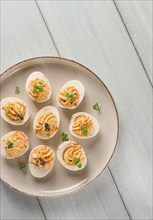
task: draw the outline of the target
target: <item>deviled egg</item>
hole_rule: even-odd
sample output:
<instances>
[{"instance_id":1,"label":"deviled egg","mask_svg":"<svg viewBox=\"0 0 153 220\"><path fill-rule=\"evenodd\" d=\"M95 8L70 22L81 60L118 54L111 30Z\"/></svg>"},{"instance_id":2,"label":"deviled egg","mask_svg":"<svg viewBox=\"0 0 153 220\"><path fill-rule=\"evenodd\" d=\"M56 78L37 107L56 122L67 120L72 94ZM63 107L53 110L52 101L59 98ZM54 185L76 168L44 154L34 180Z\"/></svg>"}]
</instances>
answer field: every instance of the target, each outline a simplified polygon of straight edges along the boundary
<instances>
[{"instance_id":1,"label":"deviled egg","mask_svg":"<svg viewBox=\"0 0 153 220\"><path fill-rule=\"evenodd\" d=\"M38 138L43 139L48 139L54 136L57 132L59 127L60 121L60 116L58 110L53 106L46 106L39 111L35 117L33 125L33 128L34 132Z\"/></svg>"},{"instance_id":2,"label":"deviled egg","mask_svg":"<svg viewBox=\"0 0 153 220\"><path fill-rule=\"evenodd\" d=\"M58 147L57 152L57 157L60 163L67 169L72 171L76 171L81 170L86 166L87 162L86 154L85 153L82 146L76 142L72 141L67 141L65 142L64 142Z\"/></svg>"},{"instance_id":3,"label":"deviled egg","mask_svg":"<svg viewBox=\"0 0 153 220\"><path fill-rule=\"evenodd\" d=\"M96 118L89 114L85 112L79 112L77 113L72 115L72 116L69 129L71 134L76 137L82 139L86 139L91 138L95 136L96 136L99 131L99 124Z\"/></svg>"},{"instance_id":4,"label":"deviled egg","mask_svg":"<svg viewBox=\"0 0 153 220\"><path fill-rule=\"evenodd\" d=\"M50 83L45 75L41 72L32 72L27 79L26 84L26 90L29 95L29 97L33 100L37 102L44 102L48 100L51 96L52 92L52 89Z\"/></svg>"},{"instance_id":5,"label":"deviled egg","mask_svg":"<svg viewBox=\"0 0 153 220\"><path fill-rule=\"evenodd\" d=\"M49 146L45 145L40 145L34 148L33 148L29 156L29 169L31 173L34 177L41 178L47 175L52 169L55 163L55 154L53 150Z\"/></svg>"},{"instance_id":6,"label":"deviled egg","mask_svg":"<svg viewBox=\"0 0 153 220\"><path fill-rule=\"evenodd\" d=\"M2 98L0 107L1 109L1 116L4 120L10 124L15 125L22 125L28 120L29 116L29 111L28 107L25 102L18 98L12 97L8 97L3 99Z\"/></svg>"},{"instance_id":7,"label":"deviled egg","mask_svg":"<svg viewBox=\"0 0 153 220\"><path fill-rule=\"evenodd\" d=\"M57 97L57 102L59 106L59 107L64 108L70 109L74 109L78 107L82 101L84 96L85 91L84 86L81 81L76 80L72 80L63 85L59 92L59 93Z\"/></svg>"},{"instance_id":8,"label":"deviled egg","mask_svg":"<svg viewBox=\"0 0 153 220\"><path fill-rule=\"evenodd\" d=\"M14 159L14 158L22 156L29 148L29 141L27 135L21 131L12 131L4 135L1 139L1 156L6 159Z\"/></svg>"}]
</instances>

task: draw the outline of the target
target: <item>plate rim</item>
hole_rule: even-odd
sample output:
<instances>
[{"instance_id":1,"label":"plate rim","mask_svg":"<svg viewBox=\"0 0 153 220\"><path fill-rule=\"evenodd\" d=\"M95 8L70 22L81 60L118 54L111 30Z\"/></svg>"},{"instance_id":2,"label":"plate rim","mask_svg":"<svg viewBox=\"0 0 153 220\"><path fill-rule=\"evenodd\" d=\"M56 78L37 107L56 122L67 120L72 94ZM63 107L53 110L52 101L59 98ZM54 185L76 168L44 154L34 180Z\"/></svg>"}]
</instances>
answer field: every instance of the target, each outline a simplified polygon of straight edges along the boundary
<instances>
[{"instance_id":1,"label":"plate rim","mask_svg":"<svg viewBox=\"0 0 153 220\"><path fill-rule=\"evenodd\" d=\"M0 178L0 180L4 183L10 188L21 194L32 197L37 198L57 198L66 196L71 195L80 191L84 189L94 182L94 181L98 179L98 178L103 172L106 168L110 162L115 152L117 145L119 137L119 126L120 128L119 120L119 116L115 101L111 93L106 85L100 77L90 69L79 62L72 59L64 58L65 57L51 56L35 56L37 57L32 57L21 61L15 64L3 71L0 75L0 79L10 70L16 66L20 65L20 64L34 60L41 59L53 59L62 60L79 65L80 66L88 71L97 78L100 82L105 88L109 94L113 103L114 108L115 110L117 122L117 135L114 148L112 153L108 161L105 166L97 176L88 183L77 189L73 189L75 190L62 194L52 195L34 195L30 193L24 192L10 185L9 183L2 179L1 175Z\"/></svg>"}]
</instances>

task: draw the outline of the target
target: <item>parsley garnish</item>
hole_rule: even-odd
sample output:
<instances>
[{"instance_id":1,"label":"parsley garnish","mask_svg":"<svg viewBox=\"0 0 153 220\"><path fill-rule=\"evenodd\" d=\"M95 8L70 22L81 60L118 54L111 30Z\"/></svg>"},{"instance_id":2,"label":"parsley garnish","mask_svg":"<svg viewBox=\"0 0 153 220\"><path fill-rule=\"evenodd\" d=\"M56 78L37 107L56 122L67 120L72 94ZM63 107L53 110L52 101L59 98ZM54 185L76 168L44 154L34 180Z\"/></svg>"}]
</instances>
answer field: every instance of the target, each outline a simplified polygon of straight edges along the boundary
<instances>
[{"instance_id":1,"label":"parsley garnish","mask_svg":"<svg viewBox=\"0 0 153 220\"><path fill-rule=\"evenodd\" d=\"M40 85L35 85L34 88L34 93L38 93L39 91L44 92L44 88L42 87L43 83L39 82L38 84Z\"/></svg>"},{"instance_id":2,"label":"parsley garnish","mask_svg":"<svg viewBox=\"0 0 153 220\"><path fill-rule=\"evenodd\" d=\"M62 141L69 141L68 134L67 134L63 132L62 135Z\"/></svg>"},{"instance_id":3,"label":"parsley garnish","mask_svg":"<svg viewBox=\"0 0 153 220\"><path fill-rule=\"evenodd\" d=\"M40 81L39 80L38 84L42 85L44 84Z\"/></svg>"},{"instance_id":4,"label":"parsley garnish","mask_svg":"<svg viewBox=\"0 0 153 220\"><path fill-rule=\"evenodd\" d=\"M66 97L69 98L70 98L71 102L73 102L77 99L74 97L76 95L73 93L69 94L71 93L66 93Z\"/></svg>"},{"instance_id":5,"label":"parsley garnish","mask_svg":"<svg viewBox=\"0 0 153 220\"><path fill-rule=\"evenodd\" d=\"M88 132L87 128L87 124L85 124L81 127L82 133L82 135L86 135Z\"/></svg>"},{"instance_id":6,"label":"parsley garnish","mask_svg":"<svg viewBox=\"0 0 153 220\"><path fill-rule=\"evenodd\" d=\"M80 162L80 158L75 157L73 158L73 162L76 166L77 165L78 168L81 168L82 166L82 164Z\"/></svg>"},{"instance_id":7,"label":"parsley garnish","mask_svg":"<svg viewBox=\"0 0 153 220\"><path fill-rule=\"evenodd\" d=\"M26 164L19 164L19 169L23 172L25 170L26 166Z\"/></svg>"},{"instance_id":8,"label":"parsley garnish","mask_svg":"<svg viewBox=\"0 0 153 220\"><path fill-rule=\"evenodd\" d=\"M74 157L73 159L73 163L76 164L78 164L80 162L80 158Z\"/></svg>"},{"instance_id":9,"label":"parsley garnish","mask_svg":"<svg viewBox=\"0 0 153 220\"><path fill-rule=\"evenodd\" d=\"M23 116L19 114L15 114L14 116L20 118L20 120L23 120L25 118Z\"/></svg>"},{"instance_id":10,"label":"parsley garnish","mask_svg":"<svg viewBox=\"0 0 153 220\"><path fill-rule=\"evenodd\" d=\"M34 93L38 93L39 91L39 86L34 86Z\"/></svg>"},{"instance_id":11,"label":"parsley garnish","mask_svg":"<svg viewBox=\"0 0 153 220\"><path fill-rule=\"evenodd\" d=\"M86 135L88 132L87 130L82 130L82 135Z\"/></svg>"},{"instance_id":12,"label":"parsley garnish","mask_svg":"<svg viewBox=\"0 0 153 220\"><path fill-rule=\"evenodd\" d=\"M77 166L78 168L82 168L82 164L80 162Z\"/></svg>"},{"instance_id":13,"label":"parsley garnish","mask_svg":"<svg viewBox=\"0 0 153 220\"><path fill-rule=\"evenodd\" d=\"M81 128L81 130L85 130L87 128L87 124L84 124Z\"/></svg>"},{"instance_id":14,"label":"parsley garnish","mask_svg":"<svg viewBox=\"0 0 153 220\"><path fill-rule=\"evenodd\" d=\"M68 93L66 93L66 97L69 98L70 96L70 94Z\"/></svg>"},{"instance_id":15,"label":"parsley garnish","mask_svg":"<svg viewBox=\"0 0 153 220\"><path fill-rule=\"evenodd\" d=\"M20 93L20 89L19 86L16 86L15 91L16 94L19 94Z\"/></svg>"},{"instance_id":16,"label":"parsley garnish","mask_svg":"<svg viewBox=\"0 0 153 220\"><path fill-rule=\"evenodd\" d=\"M100 111L101 105L97 102L93 105L93 109L97 111Z\"/></svg>"},{"instance_id":17,"label":"parsley garnish","mask_svg":"<svg viewBox=\"0 0 153 220\"><path fill-rule=\"evenodd\" d=\"M13 143L10 141L8 141L7 144L8 149L12 149L13 147Z\"/></svg>"},{"instance_id":18,"label":"parsley garnish","mask_svg":"<svg viewBox=\"0 0 153 220\"><path fill-rule=\"evenodd\" d=\"M70 100L73 102L76 100L75 97L72 97Z\"/></svg>"}]
</instances>

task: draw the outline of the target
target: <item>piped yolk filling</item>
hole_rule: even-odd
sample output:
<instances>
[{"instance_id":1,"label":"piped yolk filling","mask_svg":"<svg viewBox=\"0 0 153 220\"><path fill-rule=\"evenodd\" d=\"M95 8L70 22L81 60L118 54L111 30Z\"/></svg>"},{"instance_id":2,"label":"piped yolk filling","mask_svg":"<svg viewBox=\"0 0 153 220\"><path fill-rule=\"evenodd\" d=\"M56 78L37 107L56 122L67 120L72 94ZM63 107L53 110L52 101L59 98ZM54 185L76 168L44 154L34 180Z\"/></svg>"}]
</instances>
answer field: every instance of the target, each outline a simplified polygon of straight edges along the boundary
<instances>
[{"instance_id":1,"label":"piped yolk filling","mask_svg":"<svg viewBox=\"0 0 153 220\"><path fill-rule=\"evenodd\" d=\"M63 106L68 107L73 106L77 106L79 101L79 97L80 97L78 90L73 86L68 86L70 87L65 88L59 92L58 96L58 100Z\"/></svg>"},{"instance_id":2,"label":"piped yolk filling","mask_svg":"<svg viewBox=\"0 0 153 220\"><path fill-rule=\"evenodd\" d=\"M6 138L8 139L3 140L5 144L5 149L6 153L9 157L14 158L22 154L28 146L28 140L26 136L25 136L23 132L19 131L15 131L17 132L11 134Z\"/></svg>"},{"instance_id":3,"label":"piped yolk filling","mask_svg":"<svg viewBox=\"0 0 153 220\"><path fill-rule=\"evenodd\" d=\"M18 122L20 123L23 119L24 121L24 117L26 113L26 106L23 104L19 102L8 102L2 109L4 110L6 115L9 119L13 121Z\"/></svg>"},{"instance_id":4,"label":"piped yolk filling","mask_svg":"<svg viewBox=\"0 0 153 220\"><path fill-rule=\"evenodd\" d=\"M35 165L36 167L40 168L44 168L49 166L53 163L54 157L53 153L50 148L44 145L45 146L42 146L34 150L33 155L32 153L32 158L31 163Z\"/></svg>"},{"instance_id":5,"label":"piped yolk filling","mask_svg":"<svg viewBox=\"0 0 153 220\"><path fill-rule=\"evenodd\" d=\"M85 154L82 148L79 144L75 143L70 143L67 147L63 152L63 161L68 165L73 166L77 166L74 163L74 158L78 158L81 160L78 162L82 163L83 163L83 162L85 158Z\"/></svg>"},{"instance_id":6,"label":"piped yolk filling","mask_svg":"<svg viewBox=\"0 0 153 220\"><path fill-rule=\"evenodd\" d=\"M74 121L72 128L72 130L76 135L81 136L90 136L92 135L93 127L93 122L91 118L85 115L81 114L82 115L77 116Z\"/></svg>"},{"instance_id":7,"label":"piped yolk filling","mask_svg":"<svg viewBox=\"0 0 153 220\"><path fill-rule=\"evenodd\" d=\"M37 78L35 80L31 80L29 84L29 93L36 101L39 100L37 101L42 101L46 99L49 93L50 88L49 87L49 86L44 80Z\"/></svg>"},{"instance_id":8,"label":"piped yolk filling","mask_svg":"<svg viewBox=\"0 0 153 220\"><path fill-rule=\"evenodd\" d=\"M51 112L45 112L47 113L43 113L38 119L35 125L35 133L38 134L42 135L43 136L51 136L51 134L55 132L56 130L57 132L58 126L57 117Z\"/></svg>"}]
</instances>

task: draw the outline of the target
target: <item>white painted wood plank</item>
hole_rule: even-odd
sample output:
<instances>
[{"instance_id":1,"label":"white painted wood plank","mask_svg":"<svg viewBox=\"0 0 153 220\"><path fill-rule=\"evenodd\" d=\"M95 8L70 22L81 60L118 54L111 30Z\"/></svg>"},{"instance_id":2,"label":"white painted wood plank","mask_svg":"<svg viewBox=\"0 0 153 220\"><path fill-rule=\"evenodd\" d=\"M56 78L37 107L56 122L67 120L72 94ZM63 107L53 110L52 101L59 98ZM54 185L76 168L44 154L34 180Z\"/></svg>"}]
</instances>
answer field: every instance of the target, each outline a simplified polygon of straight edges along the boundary
<instances>
[{"instance_id":1,"label":"white painted wood plank","mask_svg":"<svg viewBox=\"0 0 153 220\"><path fill-rule=\"evenodd\" d=\"M152 13L153 2L149 0L143 1L128 1L124 0L126 1L115 1L117 7L122 17L130 35L135 46L139 54L147 72L150 79L152 81L152 30L152 18Z\"/></svg>"},{"instance_id":2,"label":"white painted wood plank","mask_svg":"<svg viewBox=\"0 0 153 220\"><path fill-rule=\"evenodd\" d=\"M96 181L83 190L78 193L66 197L62 197L58 199L42 200L41 198L41 203L45 213L48 219L56 220L63 219L73 219L77 220L88 219L94 220L92 219L106 220L106 219L110 220L119 219L124 220L129 219L122 202L116 189L113 181L107 168L102 175Z\"/></svg>"},{"instance_id":3,"label":"white painted wood plank","mask_svg":"<svg viewBox=\"0 0 153 220\"><path fill-rule=\"evenodd\" d=\"M1 53L2 57L1 61L2 65L2 70L19 61L33 56L50 55L57 55L49 35L47 32L46 28L43 24L42 19L40 19L39 12L36 8L36 5L31 1L26 1L22 2L18 1L6 1L2 3L2 49ZM91 201L90 205L91 209L93 206L95 211L97 211L94 216L101 218L103 214L107 219L113 219L115 215L118 219L128 219L128 216L113 182L107 170L105 176L105 181L101 179L98 183L98 189L102 183L103 184L103 191L101 195L102 199L98 199L99 195L99 191L94 189L90 190L86 190L80 200L81 205L86 199L86 197L89 198L89 195L96 199ZM23 219L21 218L30 219L39 219L39 214L41 216L39 208L36 205L37 201L32 198L28 198L18 194L5 186L1 188L2 194L1 209L3 210L2 215L2 219L9 219L11 211L13 214L13 218L16 219ZM70 213L69 218L77 217L77 213L73 214L70 207L67 206L65 212ZM58 205L54 211L54 215L57 219L62 218L59 212ZM78 203L71 195L71 201L74 201L72 210L75 211L75 207ZM51 200L45 200L45 204L49 207ZM79 210L81 216L85 215L83 210ZM62 199L63 208L65 203L65 198ZM28 212L29 207L26 202L30 203L31 208ZM111 185L105 190L104 190L107 186L108 182ZM21 209L20 206L27 207L26 209ZM15 206L11 204L13 199L15 205ZM56 204L61 200L56 199ZM101 207L101 201L103 201L102 208L98 209ZM89 213L92 217L92 209ZM86 210L89 208L84 204ZM102 215L100 212L102 209ZM77 196L79 197L79 192ZM9 213L6 211L9 210Z\"/></svg>"},{"instance_id":4,"label":"white painted wood plank","mask_svg":"<svg viewBox=\"0 0 153 220\"><path fill-rule=\"evenodd\" d=\"M45 219L43 214L40 208L39 207L38 201L34 198L28 197L29 196L24 196L23 194L15 192L14 190L10 189L5 185L1 182L0 183L1 200L1 204L0 210L1 208L1 213L0 215L2 220L7 220L5 219L11 220L9 219L16 220L25 220L32 219L30 220L36 219L41 220Z\"/></svg>"},{"instance_id":5,"label":"white painted wood plank","mask_svg":"<svg viewBox=\"0 0 153 220\"><path fill-rule=\"evenodd\" d=\"M29 1L23 1L25 2L17 1L2 1L1 4L1 71L22 60L35 56L50 55L52 54L57 55L53 45L49 35L43 22L35 2ZM38 203L37 199L28 197L20 194L2 184L1 185L1 219L44 219L42 212Z\"/></svg>"},{"instance_id":6,"label":"white painted wood plank","mask_svg":"<svg viewBox=\"0 0 153 220\"><path fill-rule=\"evenodd\" d=\"M151 154L151 92L151 86L135 50L127 33L116 8L112 1L72 2L61 2L37 1L40 7L61 55L78 61L89 67L99 75L110 89L115 99L118 108L120 119L120 138L117 150L115 156L112 161L110 167L126 205L133 219L151 219L151 165L152 161ZM46 209L47 216L52 216L50 209ZM92 212L95 208L94 205Z\"/></svg>"},{"instance_id":7,"label":"white painted wood plank","mask_svg":"<svg viewBox=\"0 0 153 220\"><path fill-rule=\"evenodd\" d=\"M51 39L41 17L38 9L34 1L2 1L1 4L1 56L1 72L3 71L12 65L25 59L37 56L50 55L56 55L56 51L54 47Z\"/></svg>"}]
</instances>

